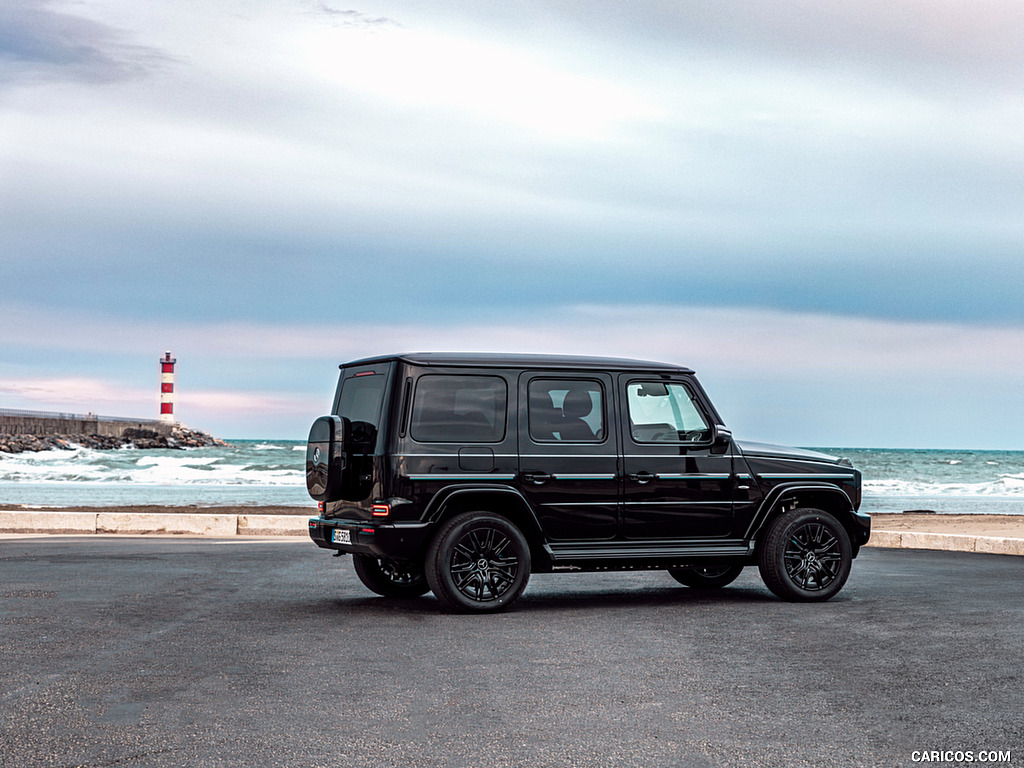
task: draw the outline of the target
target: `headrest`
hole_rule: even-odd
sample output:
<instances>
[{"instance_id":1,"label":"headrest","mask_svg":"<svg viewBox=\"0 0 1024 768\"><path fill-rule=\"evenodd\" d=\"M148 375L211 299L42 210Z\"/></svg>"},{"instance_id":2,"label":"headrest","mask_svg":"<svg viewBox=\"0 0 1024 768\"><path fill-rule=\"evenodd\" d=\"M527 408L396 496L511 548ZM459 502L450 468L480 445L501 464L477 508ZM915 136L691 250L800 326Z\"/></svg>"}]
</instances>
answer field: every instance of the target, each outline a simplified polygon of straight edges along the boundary
<instances>
[{"instance_id":1,"label":"headrest","mask_svg":"<svg viewBox=\"0 0 1024 768\"><path fill-rule=\"evenodd\" d=\"M588 391L584 390L570 390L565 396L562 406L563 415L567 418L581 418L589 414L593 409L593 401Z\"/></svg>"}]
</instances>

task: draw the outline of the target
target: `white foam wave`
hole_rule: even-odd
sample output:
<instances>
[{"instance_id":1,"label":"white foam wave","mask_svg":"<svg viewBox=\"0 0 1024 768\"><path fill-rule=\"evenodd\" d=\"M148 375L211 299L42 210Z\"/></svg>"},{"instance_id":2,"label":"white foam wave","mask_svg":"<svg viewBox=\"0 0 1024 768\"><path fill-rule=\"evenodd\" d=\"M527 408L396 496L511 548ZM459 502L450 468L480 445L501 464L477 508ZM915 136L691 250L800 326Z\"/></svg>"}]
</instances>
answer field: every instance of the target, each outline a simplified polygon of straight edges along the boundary
<instances>
[{"instance_id":1,"label":"white foam wave","mask_svg":"<svg viewBox=\"0 0 1024 768\"><path fill-rule=\"evenodd\" d=\"M997 480L978 482L941 483L903 480L865 480L864 491L879 495L916 496L978 496L983 497L1024 496L1024 473L1001 475Z\"/></svg>"},{"instance_id":2,"label":"white foam wave","mask_svg":"<svg viewBox=\"0 0 1024 768\"><path fill-rule=\"evenodd\" d=\"M291 441L260 441L228 447L211 447L179 451L126 449L99 451L78 446L71 450L51 450L38 453L0 454L0 501L7 501L18 493L13 483L67 486L72 483L106 487L115 485L205 488L204 493L216 493L215 487L292 488L304 492L304 445ZM882 453L865 451L856 462L865 474L864 492L873 496L967 497L1024 499L1024 452L976 455L966 453L937 457L932 453L888 451Z\"/></svg>"},{"instance_id":3,"label":"white foam wave","mask_svg":"<svg viewBox=\"0 0 1024 768\"><path fill-rule=\"evenodd\" d=\"M221 486L244 485L285 486L303 484L303 469L289 452L285 455L289 462L256 464L242 451L219 449L189 451L161 452L125 449L112 451L99 451L79 447L69 451L55 450L36 453L0 454L0 482L53 483L126 483L144 485L200 485Z\"/></svg>"}]
</instances>

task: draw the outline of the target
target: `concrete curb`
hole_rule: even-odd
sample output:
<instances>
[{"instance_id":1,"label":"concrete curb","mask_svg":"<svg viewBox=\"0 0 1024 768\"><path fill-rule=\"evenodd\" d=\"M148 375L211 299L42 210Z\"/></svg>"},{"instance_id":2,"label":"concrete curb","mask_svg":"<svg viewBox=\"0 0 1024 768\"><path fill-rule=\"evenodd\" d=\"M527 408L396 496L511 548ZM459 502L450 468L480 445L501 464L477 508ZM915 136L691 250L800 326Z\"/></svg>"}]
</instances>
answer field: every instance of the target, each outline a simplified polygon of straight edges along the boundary
<instances>
[{"instance_id":1,"label":"concrete curb","mask_svg":"<svg viewBox=\"0 0 1024 768\"><path fill-rule=\"evenodd\" d=\"M308 536L308 518L314 516L312 512L309 516L285 515L237 515L237 535L300 535Z\"/></svg>"},{"instance_id":2,"label":"concrete curb","mask_svg":"<svg viewBox=\"0 0 1024 768\"><path fill-rule=\"evenodd\" d=\"M60 513L23 511L1 511L0 516L0 533L53 533L76 534L96 534L96 513L64 512Z\"/></svg>"},{"instance_id":3,"label":"concrete curb","mask_svg":"<svg viewBox=\"0 0 1024 768\"><path fill-rule=\"evenodd\" d=\"M0 534L72 534L177 535L224 537L230 536L306 535L308 531L308 517L299 515L271 515L115 513L0 511ZM901 531L876 530L872 532L868 546L882 548L924 549L1024 556L1024 539Z\"/></svg>"},{"instance_id":4,"label":"concrete curb","mask_svg":"<svg viewBox=\"0 0 1024 768\"><path fill-rule=\"evenodd\" d=\"M1016 538L980 536L969 535L877 530L872 532L867 547L937 550L1024 556L1024 539Z\"/></svg>"},{"instance_id":5,"label":"concrete curb","mask_svg":"<svg viewBox=\"0 0 1024 768\"><path fill-rule=\"evenodd\" d=\"M237 534L237 515L205 514L112 513L97 513L96 518L96 533L141 534L181 534L207 536L231 536Z\"/></svg>"},{"instance_id":6,"label":"concrete curb","mask_svg":"<svg viewBox=\"0 0 1024 768\"><path fill-rule=\"evenodd\" d=\"M0 534L112 534L135 535L180 535L221 537L239 535L308 535L308 517L299 515L268 515L123 513L0 511Z\"/></svg>"}]
</instances>

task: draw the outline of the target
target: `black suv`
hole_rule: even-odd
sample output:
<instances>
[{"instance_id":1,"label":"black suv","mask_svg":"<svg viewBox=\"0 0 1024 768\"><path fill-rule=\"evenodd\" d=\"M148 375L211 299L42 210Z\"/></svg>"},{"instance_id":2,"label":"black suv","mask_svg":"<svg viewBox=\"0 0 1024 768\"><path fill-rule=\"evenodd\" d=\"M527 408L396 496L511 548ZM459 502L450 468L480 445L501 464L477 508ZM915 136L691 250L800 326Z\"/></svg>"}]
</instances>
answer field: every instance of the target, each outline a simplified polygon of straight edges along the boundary
<instances>
[{"instance_id":1,"label":"black suv","mask_svg":"<svg viewBox=\"0 0 1024 768\"><path fill-rule=\"evenodd\" d=\"M415 353L370 358L342 364L332 415L318 418L311 428L306 457L307 488L319 505L319 515L309 521L309 535L318 546L352 554L357 575L370 590L385 596L417 597L430 590L451 610L483 612L504 608L521 596L531 572L664 569L678 582L696 588L717 588L731 583L746 565L757 564L768 589L786 600L817 601L832 598L847 581L853 559L869 538L870 518L860 512L861 474L847 461L811 451L735 441L690 369L656 362L573 356Z\"/></svg>"}]
</instances>

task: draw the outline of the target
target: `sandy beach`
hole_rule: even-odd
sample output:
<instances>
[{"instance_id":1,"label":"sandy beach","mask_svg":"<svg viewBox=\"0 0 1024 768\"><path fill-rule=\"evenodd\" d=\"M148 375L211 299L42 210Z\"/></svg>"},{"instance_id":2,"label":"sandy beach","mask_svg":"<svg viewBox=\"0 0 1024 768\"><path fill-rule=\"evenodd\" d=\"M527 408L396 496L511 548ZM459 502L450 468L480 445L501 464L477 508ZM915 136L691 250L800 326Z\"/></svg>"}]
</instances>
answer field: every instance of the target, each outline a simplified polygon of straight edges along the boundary
<instances>
[{"instance_id":1,"label":"sandy beach","mask_svg":"<svg viewBox=\"0 0 1024 768\"><path fill-rule=\"evenodd\" d=\"M880 514L872 515L872 530L903 531L1017 538L1024 538L1024 515L960 514L937 514L906 513L902 514Z\"/></svg>"}]
</instances>

